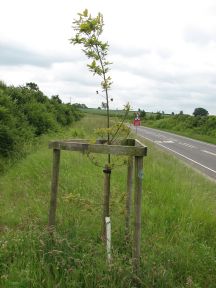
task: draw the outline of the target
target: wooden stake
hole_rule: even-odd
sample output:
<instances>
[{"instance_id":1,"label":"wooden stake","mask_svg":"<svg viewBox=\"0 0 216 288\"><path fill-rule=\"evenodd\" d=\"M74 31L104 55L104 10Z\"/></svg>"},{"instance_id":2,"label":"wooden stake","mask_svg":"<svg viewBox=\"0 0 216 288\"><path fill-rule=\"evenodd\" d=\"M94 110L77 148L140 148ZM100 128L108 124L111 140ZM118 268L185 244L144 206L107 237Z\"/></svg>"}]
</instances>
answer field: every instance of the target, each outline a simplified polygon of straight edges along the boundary
<instances>
[{"instance_id":1,"label":"wooden stake","mask_svg":"<svg viewBox=\"0 0 216 288\"><path fill-rule=\"evenodd\" d=\"M135 215L134 224L134 234L133 255L133 264L134 272L137 273L139 269L140 261L140 257L141 237L141 214L142 194L142 189L143 169L143 157L137 156L135 156L135 181L134 210Z\"/></svg>"},{"instance_id":2,"label":"wooden stake","mask_svg":"<svg viewBox=\"0 0 216 288\"><path fill-rule=\"evenodd\" d=\"M127 178L127 187L126 202L126 206L125 223L125 236L127 243L130 239L130 218L131 214L132 198L133 174L133 157L129 157L128 160Z\"/></svg>"},{"instance_id":3,"label":"wooden stake","mask_svg":"<svg viewBox=\"0 0 216 288\"><path fill-rule=\"evenodd\" d=\"M103 171L104 173L104 198L103 205L102 222L102 238L105 242L106 240L106 228L105 217L109 217L110 216L110 212L109 208L110 204L110 183L111 169L106 165Z\"/></svg>"},{"instance_id":4,"label":"wooden stake","mask_svg":"<svg viewBox=\"0 0 216 288\"><path fill-rule=\"evenodd\" d=\"M51 193L50 206L49 215L49 219L48 226L50 227L55 225L55 218L57 202L58 183L59 173L60 155L60 150L58 149L53 149L53 163L52 174Z\"/></svg>"}]
</instances>

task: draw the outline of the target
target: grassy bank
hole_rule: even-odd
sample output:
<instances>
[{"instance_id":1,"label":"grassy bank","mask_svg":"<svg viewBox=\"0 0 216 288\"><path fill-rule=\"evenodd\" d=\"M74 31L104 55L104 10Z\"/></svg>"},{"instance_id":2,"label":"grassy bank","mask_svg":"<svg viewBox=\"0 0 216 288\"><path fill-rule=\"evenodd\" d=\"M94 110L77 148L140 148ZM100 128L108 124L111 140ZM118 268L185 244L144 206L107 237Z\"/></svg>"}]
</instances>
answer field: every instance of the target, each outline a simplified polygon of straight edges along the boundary
<instances>
[{"instance_id":1,"label":"grassy bank","mask_svg":"<svg viewBox=\"0 0 216 288\"><path fill-rule=\"evenodd\" d=\"M157 119L157 117L147 117L142 121L142 125L171 132L198 140L214 144L216 144L216 116L195 116L197 117L186 115L179 115L167 116L160 115L161 119Z\"/></svg>"},{"instance_id":2,"label":"grassy bank","mask_svg":"<svg viewBox=\"0 0 216 288\"><path fill-rule=\"evenodd\" d=\"M215 287L216 279L216 218L215 214L216 204L215 192L216 184L209 181L166 153L157 150L151 143L147 143L149 151L144 164L144 177L142 227L142 249L141 270L138 278L134 278L131 262L131 248L124 243L124 211L126 167L122 166L116 167L112 173L112 198L111 209L113 252L113 262L111 266L107 267L105 251L100 239L103 178L102 168L94 166L87 156L74 152L63 152L61 161L59 193L57 215L57 228L52 240L46 230L50 187L52 152L47 149L48 135L32 154L18 163L0 178L1 212L0 224L1 232L0 267L1 274L0 287L180 287ZM80 138L91 138L93 127L104 126L105 117L88 115L69 129L62 131L59 135L55 135L55 139Z\"/></svg>"},{"instance_id":3,"label":"grassy bank","mask_svg":"<svg viewBox=\"0 0 216 288\"><path fill-rule=\"evenodd\" d=\"M107 111L104 109L91 108L88 108L84 109L79 109L83 112L82 113L93 115L103 116L107 116ZM124 117L125 113L125 110L116 110L110 109L109 113L111 117L115 117L120 118ZM130 111L128 114L128 119L133 119L134 117L134 111Z\"/></svg>"}]
</instances>

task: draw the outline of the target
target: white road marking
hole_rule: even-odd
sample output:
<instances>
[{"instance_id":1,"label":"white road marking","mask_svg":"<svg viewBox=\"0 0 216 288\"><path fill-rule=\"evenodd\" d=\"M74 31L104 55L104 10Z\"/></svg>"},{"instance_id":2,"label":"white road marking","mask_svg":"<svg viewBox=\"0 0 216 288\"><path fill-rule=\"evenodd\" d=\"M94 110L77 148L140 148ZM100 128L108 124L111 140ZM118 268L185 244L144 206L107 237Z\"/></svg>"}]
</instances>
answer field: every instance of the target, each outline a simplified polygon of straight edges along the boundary
<instances>
[{"instance_id":1,"label":"white road marking","mask_svg":"<svg viewBox=\"0 0 216 288\"><path fill-rule=\"evenodd\" d=\"M193 139L183 136L177 134L165 131L163 131L163 133L171 137L173 136L173 134L178 138L182 138L181 139L186 141L186 140L190 139L190 141L192 141L196 143L197 142L201 144L203 144L203 141ZM141 126L139 127L140 131L145 131L145 133L149 133L150 130L153 130L154 132L154 133L159 131L156 129L143 126ZM212 144L205 142L205 145L207 145L212 148L214 149L215 148L215 144ZM153 140L148 139L151 141ZM175 140L176 142L176 139Z\"/></svg>"},{"instance_id":2,"label":"white road marking","mask_svg":"<svg viewBox=\"0 0 216 288\"><path fill-rule=\"evenodd\" d=\"M201 150L201 151L211 155L216 156L216 154L212 152L205 150Z\"/></svg>"},{"instance_id":3,"label":"white road marking","mask_svg":"<svg viewBox=\"0 0 216 288\"><path fill-rule=\"evenodd\" d=\"M168 140L156 140L153 142L158 143L174 143L174 141Z\"/></svg>"},{"instance_id":4,"label":"white road marking","mask_svg":"<svg viewBox=\"0 0 216 288\"><path fill-rule=\"evenodd\" d=\"M196 148L196 147L190 144L186 143L179 142L177 143L187 147L192 148Z\"/></svg>"},{"instance_id":5,"label":"white road marking","mask_svg":"<svg viewBox=\"0 0 216 288\"><path fill-rule=\"evenodd\" d=\"M159 143L156 143L160 146L166 149L171 151L176 154L194 163L212 172L216 174L216 171L196 161L178 152L163 145ZM139 135L144 138L145 138L150 141L152 142L152 140L146 137Z\"/></svg>"}]
</instances>

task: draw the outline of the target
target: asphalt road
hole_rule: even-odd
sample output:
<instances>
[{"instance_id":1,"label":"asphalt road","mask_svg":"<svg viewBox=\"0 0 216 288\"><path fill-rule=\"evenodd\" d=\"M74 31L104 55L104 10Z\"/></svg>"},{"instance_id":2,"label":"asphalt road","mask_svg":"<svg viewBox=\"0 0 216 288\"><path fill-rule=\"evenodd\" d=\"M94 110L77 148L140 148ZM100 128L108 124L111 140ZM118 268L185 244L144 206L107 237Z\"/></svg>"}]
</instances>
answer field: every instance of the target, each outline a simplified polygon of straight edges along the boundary
<instances>
[{"instance_id":1,"label":"asphalt road","mask_svg":"<svg viewBox=\"0 0 216 288\"><path fill-rule=\"evenodd\" d=\"M137 134L142 137L154 143L164 149L165 149L190 165L204 174L213 179L216 180L216 145L210 144L185 137L155 129L154 129L141 126L137 128ZM136 132L136 128L133 126L131 126L131 129Z\"/></svg>"}]
</instances>

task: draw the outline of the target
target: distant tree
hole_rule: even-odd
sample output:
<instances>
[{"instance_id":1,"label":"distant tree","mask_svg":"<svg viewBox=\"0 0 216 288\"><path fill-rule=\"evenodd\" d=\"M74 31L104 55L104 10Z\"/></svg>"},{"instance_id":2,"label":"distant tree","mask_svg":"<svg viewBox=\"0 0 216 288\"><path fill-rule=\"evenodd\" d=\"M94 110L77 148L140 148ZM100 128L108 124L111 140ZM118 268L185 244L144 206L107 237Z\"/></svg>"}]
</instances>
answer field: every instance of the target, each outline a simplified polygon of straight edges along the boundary
<instances>
[{"instance_id":1,"label":"distant tree","mask_svg":"<svg viewBox=\"0 0 216 288\"><path fill-rule=\"evenodd\" d=\"M26 87L30 89L35 91L39 91L39 88L37 84L33 82L28 82L27 84L26 82Z\"/></svg>"},{"instance_id":2,"label":"distant tree","mask_svg":"<svg viewBox=\"0 0 216 288\"><path fill-rule=\"evenodd\" d=\"M156 114L156 115L155 119L158 120L162 118L162 115L160 111L159 110Z\"/></svg>"},{"instance_id":3,"label":"distant tree","mask_svg":"<svg viewBox=\"0 0 216 288\"><path fill-rule=\"evenodd\" d=\"M197 116L207 116L209 114L207 110L203 108L199 107L201 108L195 108L194 113L193 111L193 115L196 117Z\"/></svg>"},{"instance_id":4,"label":"distant tree","mask_svg":"<svg viewBox=\"0 0 216 288\"><path fill-rule=\"evenodd\" d=\"M4 89L8 86L3 82L5 81L0 80L0 88Z\"/></svg>"},{"instance_id":5,"label":"distant tree","mask_svg":"<svg viewBox=\"0 0 216 288\"><path fill-rule=\"evenodd\" d=\"M144 110L140 110L139 108L138 112L139 110L140 116L141 118L145 118L146 116L146 112Z\"/></svg>"},{"instance_id":6,"label":"distant tree","mask_svg":"<svg viewBox=\"0 0 216 288\"><path fill-rule=\"evenodd\" d=\"M53 101L58 103L59 105L60 103L61 105L62 101L59 97L59 95L53 95L51 98Z\"/></svg>"},{"instance_id":7,"label":"distant tree","mask_svg":"<svg viewBox=\"0 0 216 288\"><path fill-rule=\"evenodd\" d=\"M87 109L88 108L85 104L75 103L72 105L77 108Z\"/></svg>"},{"instance_id":8,"label":"distant tree","mask_svg":"<svg viewBox=\"0 0 216 288\"><path fill-rule=\"evenodd\" d=\"M183 115L184 114L182 110L179 112L179 115Z\"/></svg>"},{"instance_id":9,"label":"distant tree","mask_svg":"<svg viewBox=\"0 0 216 288\"><path fill-rule=\"evenodd\" d=\"M175 115L173 111L172 113L170 114L174 116Z\"/></svg>"}]
</instances>

